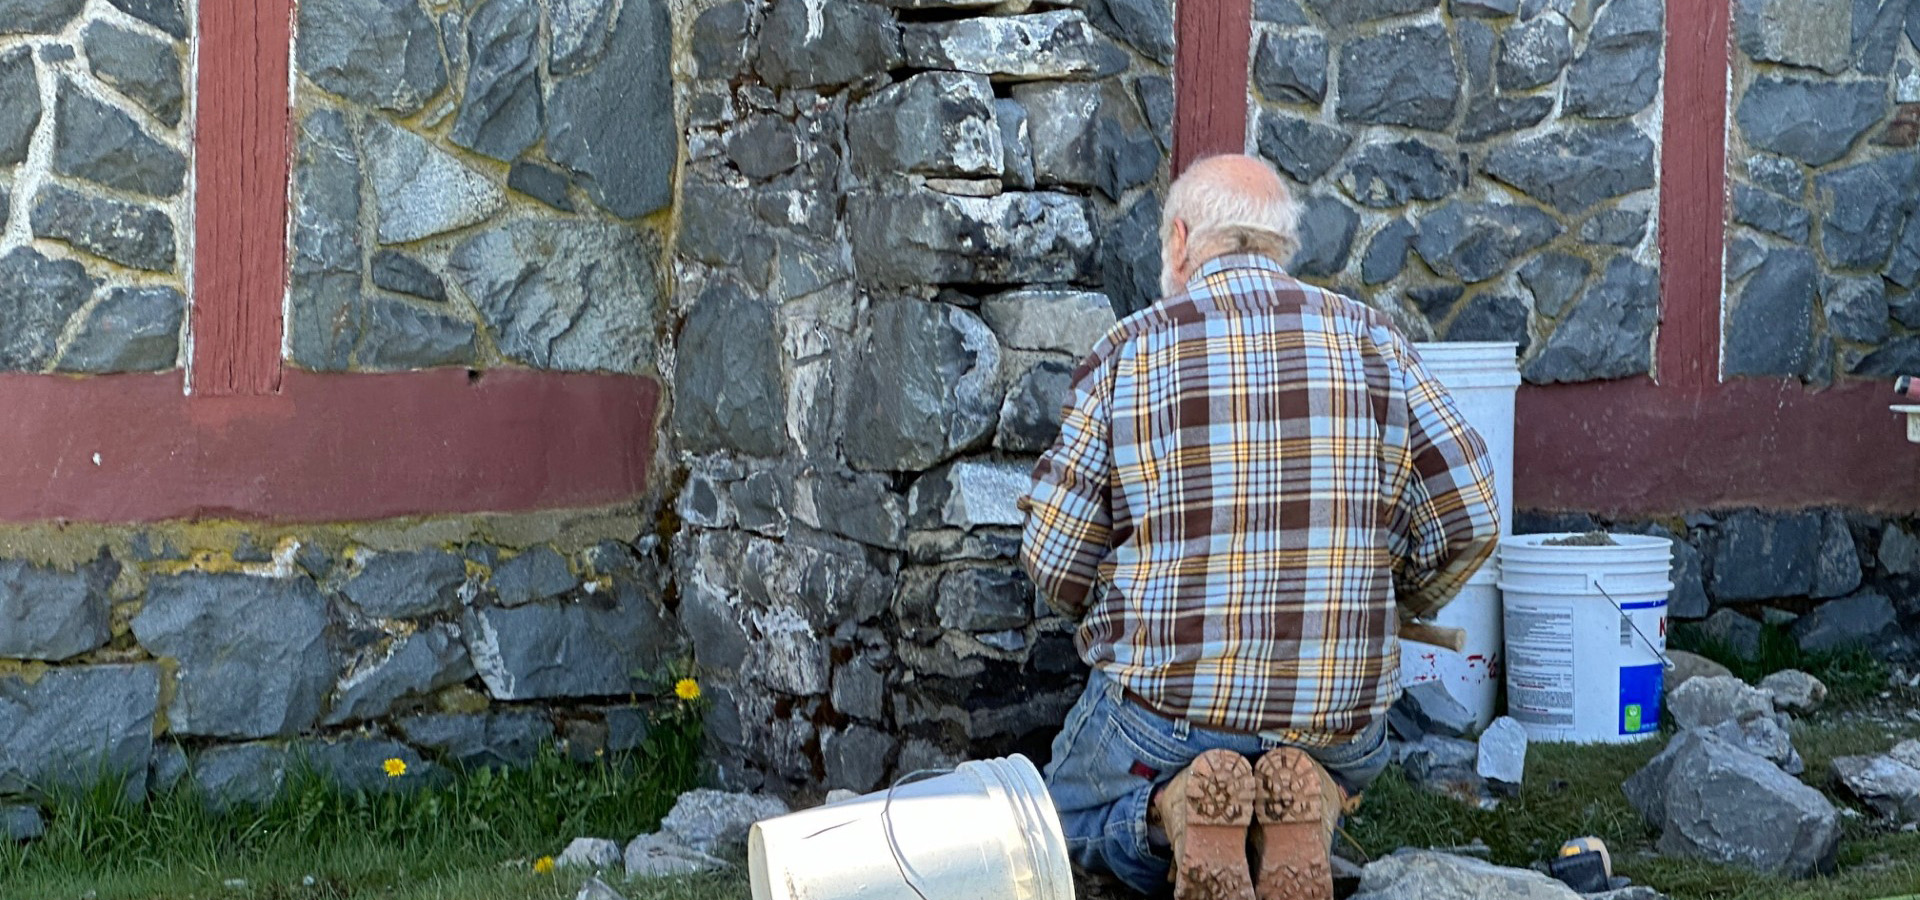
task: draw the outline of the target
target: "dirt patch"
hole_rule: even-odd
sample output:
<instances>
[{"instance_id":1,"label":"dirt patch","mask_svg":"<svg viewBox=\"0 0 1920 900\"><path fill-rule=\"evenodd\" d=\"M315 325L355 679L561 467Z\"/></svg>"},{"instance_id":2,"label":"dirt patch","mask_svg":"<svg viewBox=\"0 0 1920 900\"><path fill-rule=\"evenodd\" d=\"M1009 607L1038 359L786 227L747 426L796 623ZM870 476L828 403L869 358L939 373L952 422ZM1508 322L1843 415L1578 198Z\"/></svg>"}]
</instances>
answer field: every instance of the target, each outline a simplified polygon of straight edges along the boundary
<instances>
[{"instance_id":1,"label":"dirt patch","mask_svg":"<svg viewBox=\"0 0 1920 900\"><path fill-rule=\"evenodd\" d=\"M1618 542L1610 535L1603 531L1591 531L1586 533L1551 539L1542 542L1542 546L1567 547L1585 547L1618 546Z\"/></svg>"}]
</instances>

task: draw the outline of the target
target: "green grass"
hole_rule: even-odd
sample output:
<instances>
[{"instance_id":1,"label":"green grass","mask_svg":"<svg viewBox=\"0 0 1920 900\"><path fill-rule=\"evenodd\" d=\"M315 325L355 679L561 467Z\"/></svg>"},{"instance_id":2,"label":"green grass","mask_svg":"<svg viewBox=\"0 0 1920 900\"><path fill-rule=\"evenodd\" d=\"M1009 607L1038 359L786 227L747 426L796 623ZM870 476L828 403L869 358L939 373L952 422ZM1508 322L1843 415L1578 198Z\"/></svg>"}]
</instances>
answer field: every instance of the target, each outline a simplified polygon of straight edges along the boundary
<instances>
[{"instance_id":1,"label":"green grass","mask_svg":"<svg viewBox=\"0 0 1920 900\"><path fill-rule=\"evenodd\" d=\"M1725 665L1734 675L1751 684L1756 684L1768 674L1788 669L1800 669L1820 679L1829 689L1828 706L1832 709L1846 709L1872 702L1887 689L1888 669L1882 661L1863 648L1833 653L1805 653L1783 627L1763 624L1758 656L1753 660L1742 659L1724 644L1706 639L1695 627L1675 628L1670 635L1670 646L1675 649L1694 652Z\"/></svg>"},{"instance_id":2,"label":"green grass","mask_svg":"<svg viewBox=\"0 0 1920 900\"><path fill-rule=\"evenodd\" d=\"M310 777L294 776L279 800L265 809L216 816L185 790L160 795L144 805L130 805L111 785L52 798L46 837L23 845L0 844L0 898L7 900L349 900L494 900L573 897L584 876L578 873L538 874L531 862L560 852L574 836L601 836L623 841L654 829L681 791L696 785L697 721L676 719L657 724L646 747L593 765L579 765L548 749L527 770L465 772L446 787L385 795L343 794ZM738 896L731 877L636 885L628 896L696 899L708 896Z\"/></svg>"}]
</instances>

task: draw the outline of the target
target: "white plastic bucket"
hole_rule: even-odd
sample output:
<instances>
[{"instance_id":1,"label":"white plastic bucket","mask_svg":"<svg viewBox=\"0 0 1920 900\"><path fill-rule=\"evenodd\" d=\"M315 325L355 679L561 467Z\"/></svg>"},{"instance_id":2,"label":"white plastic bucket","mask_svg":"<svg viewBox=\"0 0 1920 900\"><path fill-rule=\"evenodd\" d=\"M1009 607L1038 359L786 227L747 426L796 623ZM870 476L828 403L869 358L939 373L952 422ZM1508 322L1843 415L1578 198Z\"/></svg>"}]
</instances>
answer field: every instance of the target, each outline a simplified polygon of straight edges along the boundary
<instances>
[{"instance_id":1,"label":"white plastic bucket","mask_svg":"<svg viewBox=\"0 0 1920 900\"><path fill-rule=\"evenodd\" d=\"M1531 740L1618 744L1651 738L1659 732L1663 694L1667 604L1670 592L1671 543L1667 538L1611 534L1615 546L1548 546L1545 542L1570 535L1518 535L1502 540L1499 553L1505 617L1508 714L1524 725Z\"/></svg>"},{"instance_id":2,"label":"white plastic bucket","mask_svg":"<svg viewBox=\"0 0 1920 900\"><path fill-rule=\"evenodd\" d=\"M1434 620L1436 624L1466 630L1466 646L1459 652L1412 641L1402 643L1400 679L1403 686L1428 681L1442 681L1452 696L1474 714L1478 727L1485 727L1496 717L1500 682L1503 671L1503 616L1497 562L1490 559L1455 599ZM1515 397L1522 380L1518 367L1518 344L1509 342L1416 343L1416 349L1429 372L1447 388L1463 418L1483 437L1492 460L1503 535L1510 532L1512 519L1512 476L1515 434Z\"/></svg>"},{"instance_id":3,"label":"white plastic bucket","mask_svg":"<svg viewBox=\"0 0 1920 900\"><path fill-rule=\"evenodd\" d=\"M749 833L749 868L753 900L989 900L1074 900L1074 889L1064 834L1040 774L1024 756L966 762L950 773L754 824Z\"/></svg>"},{"instance_id":4,"label":"white plastic bucket","mask_svg":"<svg viewBox=\"0 0 1920 900\"><path fill-rule=\"evenodd\" d=\"M1414 345L1428 371L1447 389L1462 416L1485 441L1492 459L1503 535L1510 533L1513 507L1512 479L1515 437L1515 407L1517 390L1522 381L1518 366L1518 345L1511 342L1464 342L1460 343L1422 343Z\"/></svg>"},{"instance_id":5,"label":"white plastic bucket","mask_svg":"<svg viewBox=\"0 0 1920 900\"><path fill-rule=\"evenodd\" d=\"M1434 624L1465 630L1467 642L1460 652L1410 640L1402 640L1400 652L1400 681L1403 686L1429 681L1441 681L1452 697L1474 714L1477 728L1485 728L1496 716L1502 672L1502 605L1490 562L1483 570L1489 577L1476 576L1433 620Z\"/></svg>"}]
</instances>

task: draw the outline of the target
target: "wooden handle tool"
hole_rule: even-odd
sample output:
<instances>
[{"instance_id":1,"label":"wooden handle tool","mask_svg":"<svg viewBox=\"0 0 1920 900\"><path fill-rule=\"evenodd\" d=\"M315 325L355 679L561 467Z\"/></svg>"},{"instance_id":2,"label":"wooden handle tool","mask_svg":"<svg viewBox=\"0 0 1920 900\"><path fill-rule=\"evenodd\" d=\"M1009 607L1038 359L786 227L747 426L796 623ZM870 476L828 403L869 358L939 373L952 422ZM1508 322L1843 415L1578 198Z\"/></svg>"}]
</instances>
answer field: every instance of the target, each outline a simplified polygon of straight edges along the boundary
<instances>
[{"instance_id":1,"label":"wooden handle tool","mask_svg":"<svg viewBox=\"0 0 1920 900\"><path fill-rule=\"evenodd\" d=\"M1416 641L1460 652L1464 649L1467 635L1463 629L1436 625L1415 621L1400 622L1399 635L1402 639Z\"/></svg>"}]
</instances>

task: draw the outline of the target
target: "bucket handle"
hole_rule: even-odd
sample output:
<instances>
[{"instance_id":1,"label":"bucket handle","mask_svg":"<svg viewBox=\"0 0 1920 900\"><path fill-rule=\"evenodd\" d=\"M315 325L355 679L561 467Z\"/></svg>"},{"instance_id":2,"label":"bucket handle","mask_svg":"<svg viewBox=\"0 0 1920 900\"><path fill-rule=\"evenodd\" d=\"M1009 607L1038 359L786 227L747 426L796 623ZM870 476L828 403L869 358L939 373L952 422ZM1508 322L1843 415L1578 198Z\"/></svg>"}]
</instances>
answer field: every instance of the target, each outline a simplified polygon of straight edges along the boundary
<instances>
[{"instance_id":1,"label":"bucket handle","mask_svg":"<svg viewBox=\"0 0 1920 900\"><path fill-rule=\"evenodd\" d=\"M1612 598L1601 585L1598 576L1588 575L1593 586L1620 614L1623 620L1627 622L1634 632L1661 663L1664 671L1672 671L1675 667L1675 663L1640 630L1638 626L1617 601Z\"/></svg>"},{"instance_id":2,"label":"bucket handle","mask_svg":"<svg viewBox=\"0 0 1920 900\"><path fill-rule=\"evenodd\" d=\"M918 882L922 879L906 860L900 849L890 814L891 804L896 788L925 779L953 773L955 769L930 768L912 771L900 777L889 786L880 815L889 850L904 883L922 900L931 900Z\"/></svg>"}]
</instances>

